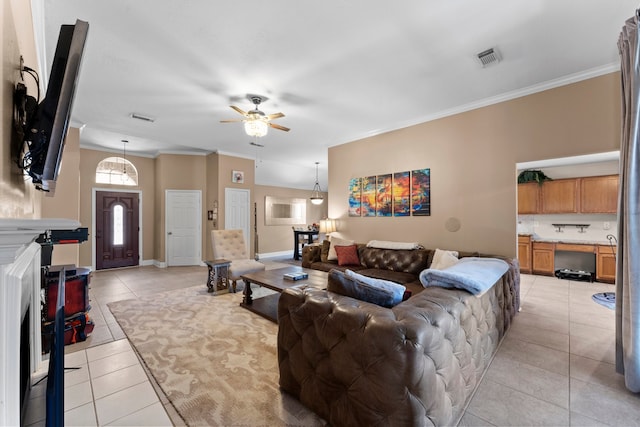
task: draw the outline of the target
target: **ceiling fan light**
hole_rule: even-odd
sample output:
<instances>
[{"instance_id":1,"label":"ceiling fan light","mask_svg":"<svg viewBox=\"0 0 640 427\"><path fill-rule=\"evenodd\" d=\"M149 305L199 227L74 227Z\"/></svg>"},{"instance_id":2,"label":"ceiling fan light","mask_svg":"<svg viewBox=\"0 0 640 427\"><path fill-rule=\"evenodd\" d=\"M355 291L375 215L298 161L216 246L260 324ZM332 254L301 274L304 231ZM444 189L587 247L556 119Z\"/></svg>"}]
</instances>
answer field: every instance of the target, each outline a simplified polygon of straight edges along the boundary
<instances>
[{"instance_id":1,"label":"ceiling fan light","mask_svg":"<svg viewBox=\"0 0 640 427\"><path fill-rule=\"evenodd\" d=\"M250 136L257 137L262 137L266 135L268 131L268 126L266 122L258 119L259 120L248 120L244 122L244 126L246 134Z\"/></svg>"}]
</instances>

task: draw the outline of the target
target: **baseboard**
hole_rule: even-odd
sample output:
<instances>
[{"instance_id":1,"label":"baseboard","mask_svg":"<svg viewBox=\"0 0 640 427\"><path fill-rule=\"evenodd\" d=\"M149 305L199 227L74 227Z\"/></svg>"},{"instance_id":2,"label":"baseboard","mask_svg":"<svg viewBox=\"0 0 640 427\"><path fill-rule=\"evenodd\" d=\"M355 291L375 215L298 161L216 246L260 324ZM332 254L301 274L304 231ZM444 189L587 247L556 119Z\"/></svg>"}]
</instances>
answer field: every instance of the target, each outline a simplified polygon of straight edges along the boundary
<instances>
[{"instance_id":1,"label":"baseboard","mask_svg":"<svg viewBox=\"0 0 640 427\"><path fill-rule=\"evenodd\" d=\"M151 266L156 265L157 261L155 260L143 260L140 264L140 266Z\"/></svg>"},{"instance_id":2,"label":"baseboard","mask_svg":"<svg viewBox=\"0 0 640 427\"><path fill-rule=\"evenodd\" d=\"M293 257L292 255L292 251L288 250L286 251L275 252L265 253L260 253L256 254L258 258L258 260L263 259L281 258L288 257Z\"/></svg>"},{"instance_id":3,"label":"baseboard","mask_svg":"<svg viewBox=\"0 0 640 427\"><path fill-rule=\"evenodd\" d=\"M159 268L167 268L167 263L165 262L161 262L157 260L153 260L153 263L150 265L153 265Z\"/></svg>"}]
</instances>

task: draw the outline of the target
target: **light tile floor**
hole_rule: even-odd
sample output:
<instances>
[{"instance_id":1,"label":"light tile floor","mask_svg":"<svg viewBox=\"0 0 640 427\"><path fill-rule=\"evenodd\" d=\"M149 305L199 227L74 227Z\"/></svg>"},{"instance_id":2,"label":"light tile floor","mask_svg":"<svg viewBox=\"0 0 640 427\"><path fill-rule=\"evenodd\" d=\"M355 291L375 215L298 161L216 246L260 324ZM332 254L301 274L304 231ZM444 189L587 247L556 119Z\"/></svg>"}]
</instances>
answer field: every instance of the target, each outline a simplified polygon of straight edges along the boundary
<instances>
[{"instance_id":1,"label":"light tile floor","mask_svg":"<svg viewBox=\"0 0 640 427\"><path fill-rule=\"evenodd\" d=\"M522 275L521 292L522 307L469 405L460 426L518 426L541 425L566 426L623 426L640 425L640 396L626 391L622 376L614 373L615 339L614 312L593 302L590 297L595 293L615 290L612 285L561 280L551 277ZM163 269L151 267L94 272L90 292L92 308L89 314L97 325L87 341L66 347L65 365L82 368L65 373L65 424L89 426L128 425L171 425L171 420L165 411L166 398L157 393L121 330L106 306L108 302L139 297L167 290L204 284L207 273L206 267L178 267ZM27 415L26 425L44 425L44 382L33 389Z\"/></svg>"}]
</instances>

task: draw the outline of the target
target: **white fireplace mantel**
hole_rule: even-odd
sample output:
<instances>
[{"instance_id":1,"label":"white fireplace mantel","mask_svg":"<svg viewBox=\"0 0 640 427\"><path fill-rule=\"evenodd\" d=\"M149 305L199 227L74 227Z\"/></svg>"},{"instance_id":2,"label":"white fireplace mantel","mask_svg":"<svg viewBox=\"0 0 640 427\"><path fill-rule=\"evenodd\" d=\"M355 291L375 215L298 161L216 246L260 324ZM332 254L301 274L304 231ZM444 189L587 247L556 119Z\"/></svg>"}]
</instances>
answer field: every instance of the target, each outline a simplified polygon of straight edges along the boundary
<instances>
[{"instance_id":1,"label":"white fireplace mantel","mask_svg":"<svg viewBox=\"0 0 640 427\"><path fill-rule=\"evenodd\" d=\"M30 306L30 339L31 343L30 372L36 372L41 362L40 327L40 263L40 246L32 243L38 236L48 230L74 230L81 226L78 221L67 219L0 219L0 379L0 425L20 425L20 386L19 382L20 360L20 326L27 307Z\"/></svg>"}]
</instances>

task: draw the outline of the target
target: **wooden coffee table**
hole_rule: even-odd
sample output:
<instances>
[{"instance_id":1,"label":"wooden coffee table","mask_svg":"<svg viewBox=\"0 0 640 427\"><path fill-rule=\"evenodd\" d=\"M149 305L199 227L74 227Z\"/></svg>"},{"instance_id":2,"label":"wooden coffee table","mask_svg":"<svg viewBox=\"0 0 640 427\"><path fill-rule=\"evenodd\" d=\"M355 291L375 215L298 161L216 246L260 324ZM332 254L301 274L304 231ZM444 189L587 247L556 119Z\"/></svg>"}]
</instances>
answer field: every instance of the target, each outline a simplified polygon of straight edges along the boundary
<instances>
[{"instance_id":1,"label":"wooden coffee table","mask_svg":"<svg viewBox=\"0 0 640 427\"><path fill-rule=\"evenodd\" d=\"M327 288L328 273L295 266L269 270L246 274L241 276L245 284L243 300L239 305L270 320L277 323L277 310L279 297L281 292L286 289L296 287L313 287L323 289ZM254 299L252 297L251 284L256 284L275 291L278 293ZM304 272L308 274L308 278L296 281L284 279L284 273Z\"/></svg>"}]
</instances>

